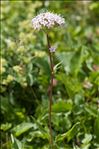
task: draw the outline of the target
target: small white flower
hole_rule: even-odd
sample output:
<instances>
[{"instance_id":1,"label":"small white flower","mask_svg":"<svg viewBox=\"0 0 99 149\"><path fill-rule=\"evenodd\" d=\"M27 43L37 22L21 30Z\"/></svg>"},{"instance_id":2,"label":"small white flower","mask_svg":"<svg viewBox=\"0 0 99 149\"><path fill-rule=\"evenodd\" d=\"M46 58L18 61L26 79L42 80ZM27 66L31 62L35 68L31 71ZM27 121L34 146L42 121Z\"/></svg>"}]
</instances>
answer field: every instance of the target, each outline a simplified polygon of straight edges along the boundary
<instances>
[{"instance_id":1,"label":"small white flower","mask_svg":"<svg viewBox=\"0 0 99 149\"><path fill-rule=\"evenodd\" d=\"M55 51L57 47L53 46L52 46L49 48L50 52L55 52Z\"/></svg>"},{"instance_id":2,"label":"small white flower","mask_svg":"<svg viewBox=\"0 0 99 149\"><path fill-rule=\"evenodd\" d=\"M47 27L48 29L56 25L59 25L60 26L64 24L65 23L65 19L59 15L53 13L47 12L43 13L41 13L34 18L32 20L32 24L34 29L37 30L35 29L39 30L43 27Z\"/></svg>"}]
</instances>

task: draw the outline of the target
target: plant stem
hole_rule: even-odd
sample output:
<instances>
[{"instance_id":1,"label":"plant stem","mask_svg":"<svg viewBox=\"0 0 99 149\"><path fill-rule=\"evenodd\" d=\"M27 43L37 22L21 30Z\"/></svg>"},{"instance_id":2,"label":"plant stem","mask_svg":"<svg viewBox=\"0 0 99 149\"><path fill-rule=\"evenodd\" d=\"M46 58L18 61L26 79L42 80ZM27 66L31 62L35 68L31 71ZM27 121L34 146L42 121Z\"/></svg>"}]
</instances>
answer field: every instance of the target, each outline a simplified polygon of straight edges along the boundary
<instances>
[{"instance_id":1,"label":"plant stem","mask_svg":"<svg viewBox=\"0 0 99 149\"><path fill-rule=\"evenodd\" d=\"M52 149L53 147L53 141L52 132L51 119L52 103L52 99L53 85L53 79L54 75L53 68L54 67L53 62L53 58L52 54L49 49L51 47L48 34L47 33L47 38L48 50L50 62L51 72L51 80L49 94L49 124L50 138L50 143L49 141L50 145L50 148Z\"/></svg>"}]
</instances>

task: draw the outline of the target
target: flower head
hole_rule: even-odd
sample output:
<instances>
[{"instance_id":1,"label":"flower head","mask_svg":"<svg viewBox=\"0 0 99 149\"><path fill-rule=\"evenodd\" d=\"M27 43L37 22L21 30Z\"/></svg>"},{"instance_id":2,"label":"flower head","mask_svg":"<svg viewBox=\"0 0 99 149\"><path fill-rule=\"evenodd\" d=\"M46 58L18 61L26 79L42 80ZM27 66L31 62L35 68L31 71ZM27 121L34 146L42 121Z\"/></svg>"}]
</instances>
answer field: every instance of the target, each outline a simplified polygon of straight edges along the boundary
<instances>
[{"instance_id":1,"label":"flower head","mask_svg":"<svg viewBox=\"0 0 99 149\"><path fill-rule=\"evenodd\" d=\"M53 13L47 12L43 13L41 13L34 18L32 20L32 24L34 29L37 30L35 29L39 30L44 27L48 28L48 29L56 25L59 25L60 26L64 24L65 23L65 19L59 15Z\"/></svg>"}]
</instances>

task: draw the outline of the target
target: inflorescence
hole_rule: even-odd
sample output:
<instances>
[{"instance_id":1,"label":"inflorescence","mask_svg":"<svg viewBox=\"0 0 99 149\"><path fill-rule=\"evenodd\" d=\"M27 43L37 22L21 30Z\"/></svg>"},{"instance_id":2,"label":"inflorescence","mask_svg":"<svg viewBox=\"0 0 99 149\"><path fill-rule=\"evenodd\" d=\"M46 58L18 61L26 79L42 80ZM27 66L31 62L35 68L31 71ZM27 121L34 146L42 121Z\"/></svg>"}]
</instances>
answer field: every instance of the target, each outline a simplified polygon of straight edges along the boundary
<instances>
[{"instance_id":1,"label":"inflorescence","mask_svg":"<svg viewBox=\"0 0 99 149\"><path fill-rule=\"evenodd\" d=\"M32 19L32 23L33 27L35 30L39 30L45 27L49 29L54 26L56 25L60 26L64 24L65 23L65 19L59 15L53 13L47 12L43 13L41 13L34 18Z\"/></svg>"}]
</instances>

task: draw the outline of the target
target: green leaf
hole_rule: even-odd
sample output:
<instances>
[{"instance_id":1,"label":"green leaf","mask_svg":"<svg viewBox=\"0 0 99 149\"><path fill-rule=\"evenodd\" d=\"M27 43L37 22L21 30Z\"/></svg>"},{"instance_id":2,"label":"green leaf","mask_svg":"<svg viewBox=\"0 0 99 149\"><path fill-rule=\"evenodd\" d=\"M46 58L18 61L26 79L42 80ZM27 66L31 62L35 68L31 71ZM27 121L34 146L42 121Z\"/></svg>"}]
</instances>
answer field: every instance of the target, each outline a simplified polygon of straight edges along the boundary
<instances>
[{"instance_id":1,"label":"green leaf","mask_svg":"<svg viewBox=\"0 0 99 149\"><path fill-rule=\"evenodd\" d=\"M90 134L85 134L85 136L83 140L82 141L81 149L89 149L90 145L91 145L92 135Z\"/></svg>"},{"instance_id":2,"label":"green leaf","mask_svg":"<svg viewBox=\"0 0 99 149\"><path fill-rule=\"evenodd\" d=\"M67 75L66 74L61 72L62 73L57 74L56 76L57 80L61 82L63 84L64 84L66 91L70 97L70 98L74 95L76 95L74 94L80 91L81 91L81 85L77 78L72 77Z\"/></svg>"},{"instance_id":3,"label":"green leaf","mask_svg":"<svg viewBox=\"0 0 99 149\"><path fill-rule=\"evenodd\" d=\"M94 128L94 132L96 136L96 140L98 141L99 137L99 113L97 117L97 119L96 117Z\"/></svg>"},{"instance_id":4,"label":"green leaf","mask_svg":"<svg viewBox=\"0 0 99 149\"><path fill-rule=\"evenodd\" d=\"M91 145L89 144L92 139L92 135L90 134L85 134L85 137L82 141L83 144L82 145L83 148L86 148L87 145L89 145L87 144Z\"/></svg>"},{"instance_id":5,"label":"green leaf","mask_svg":"<svg viewBox=\"0 0 99 149\"><path fill-rule=\"evenodd\" d=\"M54 66L54 70L56 73L56 71L60 66L62 63L62 61L58 63Z\"/></svg>"},{"instance_id":6,"label":"green leaf","mask_svg":"<svg viewBox=\"0 0 99 149\"><path fill-rule=\"evenodd\" d=\"M68 143L71 139L73 139L76 134L77 134L80 123L81 122L77 122L77 123L73 125L73 126L70 130L63 134L61 134L57 136L56 137L55 141L58 142L64 141L64 139L68 139L67 140Z\"/></svg>"},{"instance_id":7,"label":"green leaf","mask_svg":"<svg viewBox=\"0 0 99 149\"><path fill-rule=\"evenodd\" d=\"M45 57L43 58L37 57L36 60L37 65L41 68L42 72L43 70L45 74L46 73L48 76L50 73L50 68L48 62Z\"/></svg>"},{"instance_id":8,"label":"green leaf","mask_svg":"<svg viewBox=\"0 0 99 149\"><path fill-rule=\"evenodd\" d=\"M83 63L87 57L88 53L84 50L86 50L86 47L83 46L83 47L77 50L74 54L71 60L71 67L70 65L71 69L71 71L76 77L79 71L80 73L81 68Z\"/></svg>"},{"instance_id":9,"label":"green leaf","mask_svg":"<svg viewBox=\"0 0 99 149\"><path fill-rule=\"evenodd\" d=\"M96 117L97 117L97 109L95 109L91 106L87 105L86 104L85 109L91 116Z\"/></svg>"},{"instance_id":10,"label":"green leaf","mask_svg":"<svg viewBox=\"0 0 99 149\"><path fill-rule=\"evenodd\" d=\"M12 149L22 149L22 143L11 134L12 147Z\"/></svg>"},{"instance_id":11,"label":"green leaf","mask_svg":"<svg viewBox=\"0 0 99 149\"><path fill-rule=\"evenodd\" d=\"M33 75L29 73L28 74L28 78L30 86L34 85L33 84Z\"/></svg>"},{"instance_id":12,"label":"green leaf","mask_svg":"<svg viewBox=\"0 0 99 149\"><path fill-rule=\"evenodd\" d=\"M58 61L61 61L64 68L67 74L70 73L71 69L70 71L70 64L72 57L74 53L75 52L63 52L61 53L56 53L56 57L60 60Z\"/></svg>"},{"instance_id":13,"label":"green leaf","mask_svg":"<svg viewBox=\"0 0 99 149\"><path fill-rule=\"evenodd\" d=\"M26 122L22 123L13 128L13 130L12 130L15 136L17 137L26 132L30 129L32 128L36 129L36 125L32 123L24 123Z\"/></svg>"},{"instance_id":14,"label":"green leaf","mask_svg":"<svg viewBox=\"0 0 99 149\"><path fill-rule=\"evenodd\" d=\"M6 131L10 129L12 126L12 124L10 123L4 123L6 124L1 124L0 130Z\"/></svg>"},{"instance_id":15,"label":"green leaf","mask_svg":"<svg viewBox=\"0 0 99 149\"><path fill-rule=\"evenodd\" d=\"M37 138L35 139L39 138L46 139L48 140L49 138L49 134L47 133L45 133L41 131L37 130L37 131L30 132L29 137L28 135L27 141L30 142L34 139Z\"/></svg>"},{"instance_id":16,"label":"green leaf","mask_svg":"<svg viewBox=\"0 0 99 149\"><path fill-rule=\"evenodd\" d=\"M52 105L52 111L55 112L65 112L69 110L72 110L72 102L60 101Z\"/></svg>"}]
</instances>

